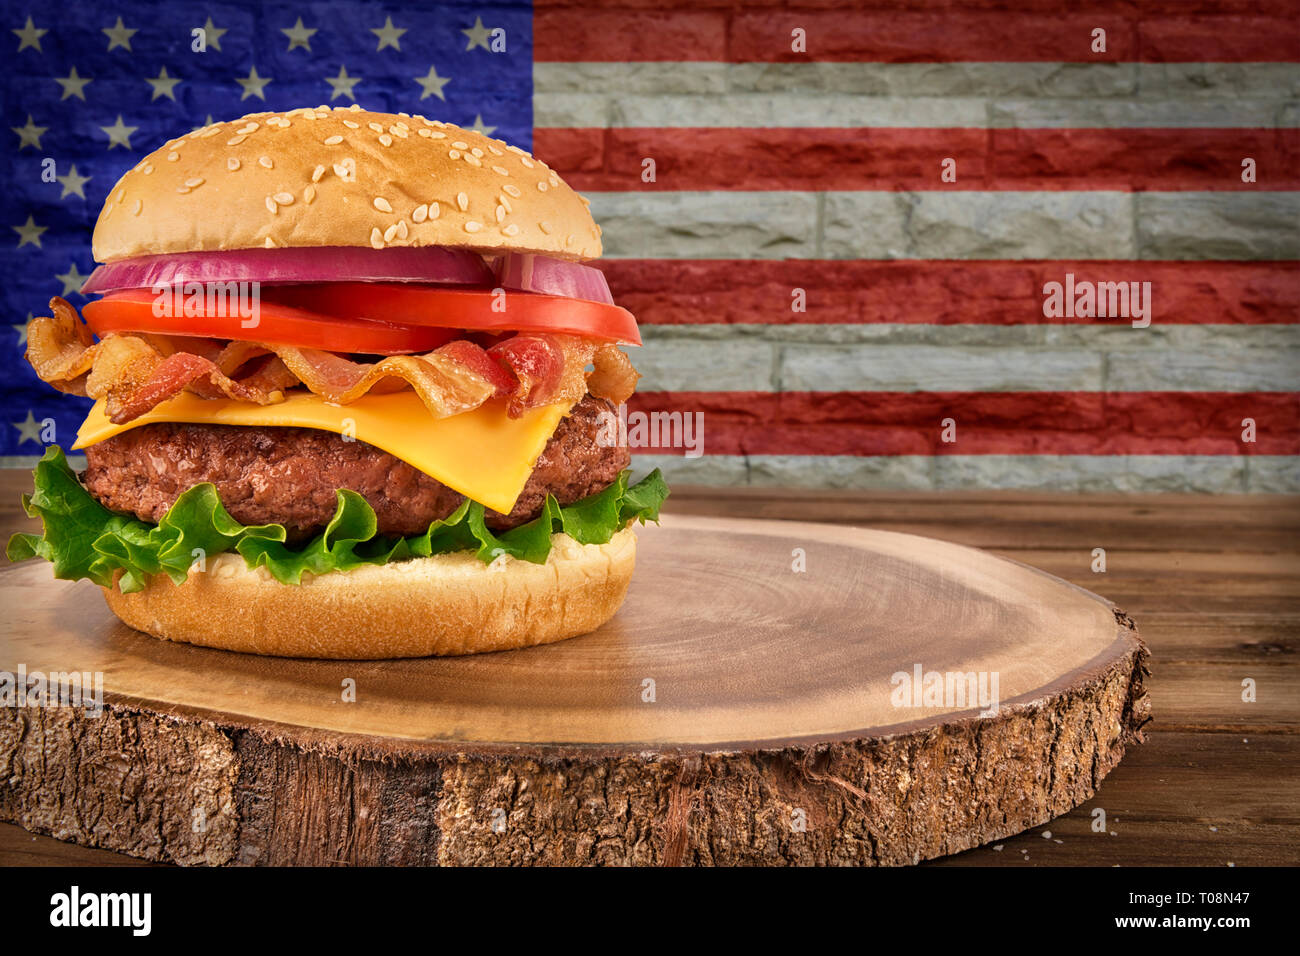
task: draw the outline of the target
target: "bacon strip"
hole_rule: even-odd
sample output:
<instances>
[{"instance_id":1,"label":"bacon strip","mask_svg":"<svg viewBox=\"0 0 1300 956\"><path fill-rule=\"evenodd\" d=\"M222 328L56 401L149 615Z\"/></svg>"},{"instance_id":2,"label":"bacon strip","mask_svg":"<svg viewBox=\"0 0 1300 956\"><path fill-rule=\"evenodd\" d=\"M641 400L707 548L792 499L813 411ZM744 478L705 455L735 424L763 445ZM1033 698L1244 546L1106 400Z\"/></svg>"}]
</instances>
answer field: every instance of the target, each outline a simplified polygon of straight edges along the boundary
<instances>
[{"instance_id":1,"label":"bacon strip","mask_svg":"<svg viewBox=\"0 0 1300 956\"><path fill-rule=\"evenodd\" d=\"M513 373L518 383L510 398L508 413L513 417L519 417L527 407L553 402L553 393L561 383L566 367L566 352L553 335L518 334L492 347L487 354Z\"/></svg>"},{"instance_id":2,"label":"bacon strip","mask_svg":"<svg viewBox=\"0 0 1300 956\"><path fill-rule=\"evenodd\" d=\"M638 376L625 355L614 346L565 335L520 333L486 350L467 339L459 339L423 355L390 356L373 363L361 363L328 351L255 342L113 332L97 343L72 306L58 297L50 302L54 316L33 319L29 328L27 357L42 379L61 390L103 399L112 422L126 423L186 389L206 398L222 397L265 405L283 401L285 390L299 383L332 403L349 404L368 392L389 392L409 387L415 390L434 418L460 414L496 397L508 398L508 412L513 418L538 405L579 401L587 392L622 403L631 395Z\"/></svg>"},{"instance_id":3,"label":"bacon strip","mask_svg":"<svg viewBox=\"0 0 1300 956\"><path fill-rule=\"evenodd\" d=\"M372 364L357 363L331 353L317 350L279 347L274 350L288 368L309 390L336 404L348 404L390 379L397 379L414 388L434 418L445 417L475 408L497 395L506 394L514 384L498 365L478 361L478 356L464 357L471 348L483 355L482 349L472 343L457 341L421 356L391 356Z\"/></svg>"},{"instance_id":4,"label":"bacon strip","mask_svg":"<svg viewBox=\"0 0 1300 956\"><path fill-rule=\"evenodd\" d=\"M593 358L594 371L586 377L586 385L591 394L608 399L617 405L626 402L633 394L640 376L625 353L615 346L606 344L596 349Z\"/></svg>"},{"instance_id":5,"label":"bacon strip","mask_svg":"<svg viewBox=\"0 0 1300 956\"><path fill-rule=\"evenodd\" d=\"M91 370L94 361L93 336L76 311L65 300L56 297L49 302L53 317L35 317L28 324L26 358L41 379L61 391L84 396L86 392L83 377Z\"/></svg>"},{"instance_id":6,"label":"bacon strip","mask_svg":"<svg viewBox=\"0 0 1300 956\"><path fill-rule=\"evenodd\" d=\"M131 388L109 391L106 395L110 420L117 424L125 423L141 415L190 386L201 386L194 389L206 397L225 397L264 405L279 403L284 397L282 389L269 387L254 376L241 382L226 377L211 360L186 352L176 352L156 364L148 378Z\"/></svg>"}]
</instances>

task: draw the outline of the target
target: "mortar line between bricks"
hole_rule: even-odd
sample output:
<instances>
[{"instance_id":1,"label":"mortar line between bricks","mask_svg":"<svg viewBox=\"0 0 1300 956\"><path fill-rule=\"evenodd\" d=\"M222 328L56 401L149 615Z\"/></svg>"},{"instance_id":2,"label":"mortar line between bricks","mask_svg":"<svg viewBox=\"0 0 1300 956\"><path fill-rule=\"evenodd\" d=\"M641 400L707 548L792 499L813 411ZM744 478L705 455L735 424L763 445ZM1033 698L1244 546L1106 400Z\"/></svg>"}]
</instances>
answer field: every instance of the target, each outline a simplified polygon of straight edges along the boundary
<instances>
[{"instance_id":1,"label":"mortar line between bricks","mask_svg":"<svg viewBox=\"0 0 1300 956\"><path fill-rule=\"evenodd\" d=\"M1133 257L1136 262L1146 259L1145 251L1143 246L1138 215L1138 207L1137 194L1130 190L1128 194L1128 200L1130 207L1130 216Z\"/></svg>"},{"instance_id":2,"label":"mortar line between bricks","mask_svg":"<svg viewBox=\"0 0 1300 956\"><path fill-rule=\"evenodd\" d=\"M818 191L815 195L814 249L814 257L819 260L824 259L824 242L826 194Z\"/></svg>"}]
</instances>

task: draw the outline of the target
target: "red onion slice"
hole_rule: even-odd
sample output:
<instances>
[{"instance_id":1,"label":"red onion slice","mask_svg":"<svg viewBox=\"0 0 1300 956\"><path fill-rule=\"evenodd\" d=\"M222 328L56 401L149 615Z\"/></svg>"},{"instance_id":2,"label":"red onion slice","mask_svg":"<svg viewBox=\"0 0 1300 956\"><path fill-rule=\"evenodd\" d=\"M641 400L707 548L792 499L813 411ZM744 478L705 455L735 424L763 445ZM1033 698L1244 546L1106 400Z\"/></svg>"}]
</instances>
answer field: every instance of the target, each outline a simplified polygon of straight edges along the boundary
<instances>
[{"instance_id":1,"label":"red onion slice","mask_svg":"<svg viewBox=\"0 0 1300 956\"><path fill-rule=\"evenodd\" d=\"M360 247L327 247L272 249L256 249L143 256L102 265L95 269L81 289L83 294L100 294L115 291L196 282L255 281L267 284L282 284L339 281L411 282L465 285L483 285L493 281L493 273L477 253L462 249L432 246L376 249Z\"/></svg>"},{"instance_id":2,"label":"red onion slice","mask_svg":"<svg viewBox=\"0 0 1300 956\"><path fill-rule=\"evenodd\" d=\"M603 273L594 267L535 254L508 253L495 262L497 280L504 289L534 292L579 299L612 305L613 299Z\"/></svg>"}]
</instances>

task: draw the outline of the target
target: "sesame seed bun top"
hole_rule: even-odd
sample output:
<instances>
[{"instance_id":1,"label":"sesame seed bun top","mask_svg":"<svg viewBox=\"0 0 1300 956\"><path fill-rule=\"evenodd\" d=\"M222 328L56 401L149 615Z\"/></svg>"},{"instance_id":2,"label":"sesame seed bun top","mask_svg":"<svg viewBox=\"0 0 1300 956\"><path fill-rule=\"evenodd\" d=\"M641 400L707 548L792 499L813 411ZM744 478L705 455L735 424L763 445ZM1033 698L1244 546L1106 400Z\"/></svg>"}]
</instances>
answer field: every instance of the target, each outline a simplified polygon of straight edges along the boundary
<instances>
[{"instance_id":1,"label":"sesame seed bun top","mask_svg":"<svg viewBox=\"0 0 1300 956\"><path fill-rule=\"evenodd\" d=\"M583 199L542 162L506 143L460 127L415 116L320 106L279 113L265 112L207 126L165 144L124 175L110 193L93 232L93 256L101 263L152 254L278 247L351 246L441 246L539 253L572 260L596 259L601 253L600 232Z\"/></svg>"}]
</instances>

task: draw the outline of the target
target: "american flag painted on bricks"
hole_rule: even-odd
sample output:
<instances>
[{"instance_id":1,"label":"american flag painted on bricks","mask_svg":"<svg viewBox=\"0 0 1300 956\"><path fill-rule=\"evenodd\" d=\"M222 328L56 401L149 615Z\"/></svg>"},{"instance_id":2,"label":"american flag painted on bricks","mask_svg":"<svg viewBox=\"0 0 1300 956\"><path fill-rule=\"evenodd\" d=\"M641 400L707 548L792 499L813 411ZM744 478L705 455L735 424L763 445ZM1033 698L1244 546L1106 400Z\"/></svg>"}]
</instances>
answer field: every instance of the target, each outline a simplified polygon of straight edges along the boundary
<instances>
[{"instance_id":1,"label":"american flag painted on bricks","mask_svg":"<svg viewBox=\"0 0 1300 956\"><path fill-rule=\"evenodd\" d=\"M9 127L5 303L12 316L0 454L16 465L40 451L34 424L52 416L66 445L85 404L48 392L19 359L22 319L90 269L89 228L112 181L154 146L212 117L330 102L413 112L470 125L477 120L539 155L588 197L605 233L605 270L617 299L641 320L646 345L633 356L644 377L631 411L704 412L703 457L664 447L637 455L680 481L929 489L1005 487L1092 490L1300 491L1300 39L1293 2L1100 2L1083 9L1047 2L738 3L634 0L600 4L545 1L533 5L410 6L368 3L79 6L5 7L12 44L3 110ZM1045 285L1150 282L1150 321L1044 313ZM190 31L212 18L221 49L192 53ZM507 53L487 51L481 30L505 28ZM49 156L64 180L41 182L40 160ZM119 14L131 48L117 44Z\"/></svg>"},{"instance_id":2,"label":"american flag painted on bricks","mask_svg":"<svg viewBox=\"0 0 1300 956\"><path fill-rule=\"evenodd\" d=\"M618 300L639 315L645 340L636 409L705 411L704 457L646 456L675 478L723 483L935 489L1001 487L1095 490L1294 491L1300 489L1300 304L1300 128L1300 38L1293 3L1178 2L1066 4L1040 2L739 3L667 0L596 5L561 1L535 5L535 150L588 196L605 229L606 273ZM1090 282L1150 281L1154 314L1145 330L1124 320L1043 316L1043 286L1068 275ZM1255 159L1256 182L1242 182L1242 158ZM1244 418L1256 422L1257 442L1242 442ZM955 160L955 182L940 178L944 159ZM794 311L793 290L806 292L806 312ZM944 442L943 421L955 422L955 442ZM1105 52L1093 52L1097 29L1105 30Z\"/></svg>"}]
</instances>

